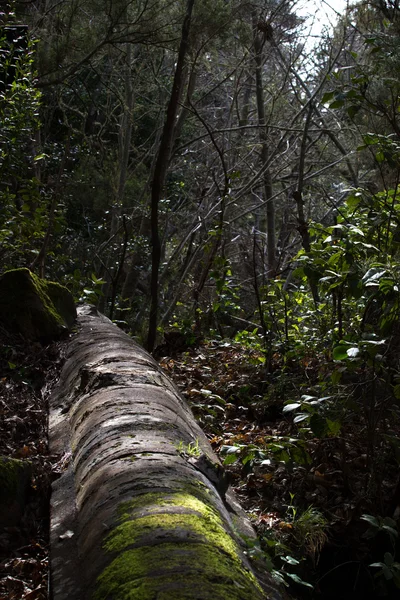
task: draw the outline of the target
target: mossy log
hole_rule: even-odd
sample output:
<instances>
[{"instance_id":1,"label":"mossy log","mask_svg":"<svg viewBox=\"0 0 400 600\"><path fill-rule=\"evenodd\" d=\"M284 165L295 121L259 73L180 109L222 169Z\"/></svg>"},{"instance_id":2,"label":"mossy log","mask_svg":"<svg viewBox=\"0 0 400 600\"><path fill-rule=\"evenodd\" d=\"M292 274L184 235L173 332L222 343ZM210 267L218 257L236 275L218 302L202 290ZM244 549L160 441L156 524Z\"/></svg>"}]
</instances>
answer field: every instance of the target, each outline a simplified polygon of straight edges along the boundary
<instances>
[{"instance_id":1,"label":"mossy log","mask_svg":"<svg viewBox=\"0 0 400 600\"><path fill-rule=\"evenodd\" d=\"M47 281L38 277L26 268L21 268L5 272L0 278L0 323L9 331L19 333L28 339L48 341L58 337L73 326L76 318L76 310L73 298L67 288L55 282Z\"/></svg>"},{"instance_id":2,"label":"mossy log","mask_svg":"<svg viewBox=\"0 0 400 600\"><path fill-rule=\"evenodd\" d=\"M51 508L51 587L53 600L181 600L185 599L240 600L283 599L283 594L265 571L256 573L246 555L247 542L255 538L254 532L228 486L221 466L183 398L151 357L128 336L90 306L78 309L79 332L72 341L58 387L51 399L50 424L51 453L58 453L66 466L63 475L53 485Z\"/></svg>"}]
</instances>

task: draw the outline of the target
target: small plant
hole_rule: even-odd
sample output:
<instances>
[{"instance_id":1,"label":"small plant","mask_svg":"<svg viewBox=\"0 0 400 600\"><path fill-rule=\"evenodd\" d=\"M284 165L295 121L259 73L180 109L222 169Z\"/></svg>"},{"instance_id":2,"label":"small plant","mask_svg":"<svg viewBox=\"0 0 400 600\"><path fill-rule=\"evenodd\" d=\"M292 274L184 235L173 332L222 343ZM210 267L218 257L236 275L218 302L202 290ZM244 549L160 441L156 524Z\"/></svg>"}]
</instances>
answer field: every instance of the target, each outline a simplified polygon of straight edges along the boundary
<instances>
[{"instance_id":1,"label":"small plant","mask_svg":"<svg viewBox=\"0 0 400 600\"><path fill-rule=\"evenodd\" d=\"M363 514L360 518L368 523L370 526L367 531L363 535L363 537L369 539L376 537L379 532L386 533L389 537L392 544L394 548L394 546L398 537L397 525L395 521L389 517L384 518L367 514Z\"/></svg>"},{"instance_id":2,"label":"small plant","mask_svg":"<svg viewBox=\"0 0 400 600\"><path fill-rule=\"evenodd\" d=\"M189 444L185 445L183 441L180 441L179 444L175 445L179 453L180 454L186 456L199 458L202 453L201 449L199 446L199 442L197 438L195 442L190 442Z\"/></svg>"},{"instance_id":3,"label":"small plant","mask_svg":"<svg viewBox=\"0 0 400 600\"><path fill-rule=\"evenodd\" d=\"M327 540L327 536L325 532L327 525L327 521L320 511L314 507L310 506L300 514L298 514L298 509L293 505L294 495L290 493L291 503L288 507L288 512L291 518L292 530L293 537L298 545L304 549L306 554L310 555L315 565L318 561L319 554Z\"/></svg>"},{"instance_id":4,"label":"small plant","mask_svg":"<svg viewBox=\"0 0 400 600\"><path fill-rule=\"evenodd\" d=\"M388 582L392 581L397 588L400 589L400 563L395 560L396 556L396 543L398 539L398 534L397 523L389 517L383 517L365 514L360 517L369 524L369 527L363 535L364 538L370 539L374 538L380 533L386 534L389 538L392 548L391 552L384 552L383 561L374 562L368 566L380 569L375 575L376 578L384 578L383 582L385 596L387 591L385 581Z\"/></svg>"},{"instance_id":5,"label":"small plant","mask_svg":"<svg viewBox=\"0 0 400 600\"><path fill-rule=\"evenodd\" d=\"M384 577L386 581L392 580L396 587L396 588L400 589L400 563L395 561L394 556L389 552L384 553L384 562L379 562L373 563L368 566L378 568L381 570L376 573L376 577Z\"/></svg>"},{"instance_id":6,"label":"small plant","mask_svg":"<svg viewBox=\"0 0 400 600\"><path fill-rule=\"evenodd\" d=\"M91 276L91 282L92 286L83 289L82 294L80 301L87 302L94 304L97 304L98 301L103 294L102 287L106 282L105 280L97 278L94 272Z\"/></svg>"},{"instance_id":7,"label":"small plant","mask_svg":"<svg viewBox=\"0 0 400 600\"><path fill-rule=\"evenodd\" d=\"M303 395L298 402L290 402L284 406L283 413L296 412L293 422L296 424L302 423L302 426L309 426L313 434L318 437L324 437L337 436L341 428L341 423L338 419L329 418L331 416L331 408L337 398L333 395L319 398L315 396L307 395Z\"/></svg>"},{"instance_id":8,"label":"small plant","mask_svg":"<svg viewBox=\"0 0 400 600\"><path fill-rule=\"evenodd\" d=\"M289 536L281 530L269 529L264 531L260 538L261 544L261 548L256 545L248 551L249 556L254 560L260 560L260 556L265 560L267 568L270 572L272 576L279 584L288 587L292 581L309 588L313 587L311 584L305 581L297 574L293 572L300 563L300 561L292 556L292 552L286 539Z\"/></svg>"},{"instance_id":9,"label":"small plant","mask_svg":"<svg viewBox=\"0 0 400 600\"><path fill-rule=\"evenodd\" d=\"M311 460L306 448L303 440L296 439L284 436L271 436L265 438L265 444L261 447L254 444L235 444L231 446L223 445L220 450L221 455L225 457L223 463L226 467L240 460L245 472L250 472L254 470L254 467L273 467L278 463L285 464L289 469L295 464L305 466L310 464Z\"/></svg>"}]
</instances>

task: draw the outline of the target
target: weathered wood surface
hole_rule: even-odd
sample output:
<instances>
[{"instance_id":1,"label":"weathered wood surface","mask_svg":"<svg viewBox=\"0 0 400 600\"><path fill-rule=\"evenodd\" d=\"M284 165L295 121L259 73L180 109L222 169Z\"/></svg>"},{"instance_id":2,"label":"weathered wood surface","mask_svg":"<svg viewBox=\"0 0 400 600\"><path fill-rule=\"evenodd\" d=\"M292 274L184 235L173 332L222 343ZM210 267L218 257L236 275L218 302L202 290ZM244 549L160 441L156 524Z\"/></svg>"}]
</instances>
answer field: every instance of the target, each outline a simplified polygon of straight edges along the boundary
<instances>
[{"instance_id":1,"label":"weathered wood surface","mask_svg":"<svg viewBox=\"0 0 400 600\"><path fill-rule=\"evenodd\" d=\"M246 556L244 539L254 538L254 532L230 490L226 491L225 480L217 459L186 403L152 358L129 337L91 307L81 307L78 311L79 331L70 344L69 353L58 387L51 400L49 429L51 452L59 454L65 462L65 471L53 486L51 505L51 592L53 600L197 599L228 600L282 599L282 594L265 573L256 575ZM200 457L184 451L191 445L199 447Z\"/></svg>"}]
</instances>

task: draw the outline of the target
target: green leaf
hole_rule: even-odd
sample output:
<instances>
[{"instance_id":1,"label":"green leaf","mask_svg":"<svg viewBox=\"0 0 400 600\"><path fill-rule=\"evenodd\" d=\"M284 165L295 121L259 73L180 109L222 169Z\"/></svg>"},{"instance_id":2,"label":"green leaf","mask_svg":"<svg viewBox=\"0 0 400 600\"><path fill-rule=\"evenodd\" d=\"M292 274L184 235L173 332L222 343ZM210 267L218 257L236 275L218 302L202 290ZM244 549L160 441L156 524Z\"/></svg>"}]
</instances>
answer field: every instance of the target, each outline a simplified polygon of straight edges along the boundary
<instances>
[{"instance_id":1,"label":"green leaf","mask_svg":"<svg viewBox=\"0 0 400 600\"><path fill-rule=\"evenodd\" d=\"M329 419L326 419L326 421L329 433L333 436L337 436L340 432L341 428L341 423L338 421L333 421Z\"/></svg>"},{"instance_id":2,"label":"green leaf","mask_svg":"<svg viewBox=\"0 0 400 600\"><path fill-rule=\"evenodd\" d=\"M313 586L307 582L306 582L303 580L297 575L293 573L285 572L285 574L286 576L291 578L294 581L299 584L310 588L313 589Z\"/></svg>"},{"instance_id":3,"label":"green leaf","mask_svg":"<svg viewBox=\"0 0 400 600\"><path fill-rule=\"evenodd\" d=\"M339 383L342 377L342 372L338 369L334 371L333 372L331 375L331 380L334 385L340 384Z\"/></svg>"},{"instance_id":4,"label":"green leaf","mask_svg":"<svg viewBox=\"0 0 400 600\"><path fill-rule=\"evenodd\" d=\"M298 560L288 555L286 556L281 556L281 559L289 564L293 565L297 565L300 564Z\"/></svg>"},{"instance_id":5,"label":"green leaf","mask_svg":"<svg viewBox=\"0 0 400 600\"><path fill-rule=\"evenodd\" d=\"M374 516L368 514L364 514L359 518L362 520L366 521L372 526L376 528L379 528L380 526L379 520L374 517Z\"/></svg>"},{"instance_id":6,"label":"green leaf","mask_svg":"<svg viewBox=\"0 0 400 600\"><path fill-rule=\"evenodd\" d=\"M347 205L350 210L352 210L356 209L359 205L362 199L360 196L351 195L347 198L346 203Z\"/></svg>"},{"instance_id":7,"label":"green leaf","mask_svg":"<svg viewBox=\"0 0 400 600\"><path fill-rule=\"evenodd\" d=\"M246 456L243 457L242 462L242 463L244 466L249 463L249 462L254 460L255 456L253 452L251 452L246 455Z\"/></svg>"},{"instance_id":8,"label":"green leaf","mask_svg":"<svg viewBox=\"0 0 400 600\"><path fill-rule=\"evenodd\" d=\"M333 91L329 92L326 92L322 98L321 101L322 104L326 104L330 102L335 96L335 92Z\"/></svg>"},{"instance_id":9,"label":"green leaf","mask_svg":"<svg viewBox=\"0 0 400 600\"><path fill-rule=\"evenodd\" d=\"M376 159L378 163L380 163L384 162L385 158L385 156L383 152L382 151L378 151L375 156Z\"/></svg>"},{"instance_id":10,"label":"green leaf","mask_svg":"<svg viewBox=\"0 0 400 600\"><path fill-rule=\"evenodd\" d=\"M293 420L294 423L298 423L303 421L309 418L309 413L299 413L298 416L297 414Z\"/></svg>"},{"instance_id":11,"label":"green leaf","mask_svg":"<svg viewBox=\"0 0 400 600\"><path fill-rule=\"evenodd\" d=\"M238 454L240 451L240 447L238 446L233 446L223 445L220 450L220 451L222 455L227 454Z\"/></svg>"},{"instance_id":12,"label":"green leaf","mask_svg":"<svg viewBox=\"0 0 400 600\"><path fill-rule=\"evenodd\" d=\"M382 268L373 267L368 270L362 278L363 285L367 285L372 282L378 282L387 272L386 270L382 270Z\"/></svg>"},{"instance_id":13,"label":"green leaf","mask_svg":"<svg viewBox=\"0 0 400 600\"><path fill-rule=\"evenodd\" d=\"M343 107L344 103L344 101L342 100L335 100L334 102L330 103L329 108L331 109L335 109Z\"/></svg>"},{"instance_id":14,"label":"green leaf","mask_svg":"<svg viewBox=\"0 0 400 600\"><path fill-rule=\"evenodd\" d=\"M237 462L238 458L239 458L237 455L233 454L229 454L224 458L223 463L226 466L228 466L236 462Z\"/></svg>"},{"instance_id":15,"label":"green leaf","mask_svg":"<svg viewBox=\"0 0 400 600\"><path fill-rule=\"evenodd\" d=\"M394 289L395 285L393 279L386 278L382 278L379 282L379 290L385 295L392 292Z\"/></svg>"},{"instance_id":16,"label":"green leaf","mask_svg":"<svg viewBox=\"0 0 400 600\"><path fill-rule=\"evenodd\" d=\"M292 403L283 407L283 413L285 413L293 411L301 407L301 404L299 403Z\"/></svg>"},{"instance_id":17,"label":"green leaf","mask_svg":"<svg viewBox=\"0 0 400 600\"><path fill-rule=\"evenodd\" d=\"M340 346L336 346L333 350L333 359L338 361L347 359L348 357L347 351L349 347L346 345L338 345Z\"/></svg>"}]
</instances>

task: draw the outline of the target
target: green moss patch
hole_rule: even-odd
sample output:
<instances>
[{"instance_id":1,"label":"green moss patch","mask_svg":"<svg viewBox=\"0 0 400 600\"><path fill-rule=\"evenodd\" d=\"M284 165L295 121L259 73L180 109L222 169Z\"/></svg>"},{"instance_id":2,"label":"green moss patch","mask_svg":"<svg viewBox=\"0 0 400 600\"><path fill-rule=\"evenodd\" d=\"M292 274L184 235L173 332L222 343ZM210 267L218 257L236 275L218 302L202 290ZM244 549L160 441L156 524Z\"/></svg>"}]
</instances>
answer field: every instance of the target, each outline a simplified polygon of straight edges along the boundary
<instances>
[{"instance_id":1,"label":"green moss patch","mask_svg":"<svg viewBox=\"0 0 400 600\"><path fill-rule=\"evenodd\" d=\"M264 597L254 575L243 566L237 544L227 532L219 513L205 501L189 493L183 491L175 493L146 493L122 504L119 509L120 523L107 537L104 546L105 550L117 556L99 577L95 600L161 599L172 600L188 598L232 600L260 599ZM167 538L183 541L166 542Z\"/></svg>"},{"instance_id":2,"label":"green moss patch","mask_svg":"<svg viewBox=\"0 0 400 600\"><path fill-rule=\"evenodd\" d=\"M216 548L203 544L180 543L180 544L165 543L154 546L130 549L119 555L104 571L98 580L98 588L94 597L97 600L115 599L122 600L148 600L153 599L176 600L180 599L245 600L260 600L264 597L254 580L252 575Z\"/></svg>"}]
</instances>

